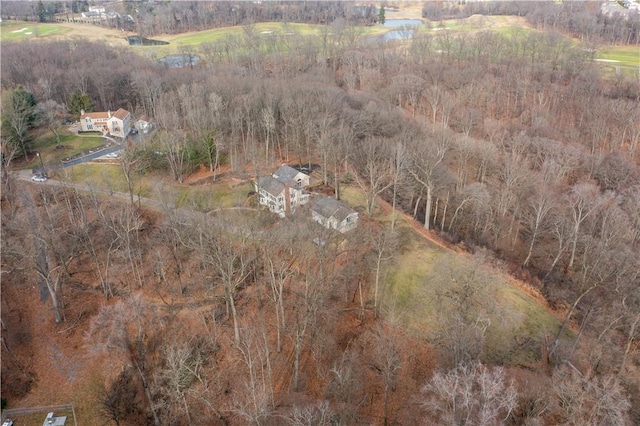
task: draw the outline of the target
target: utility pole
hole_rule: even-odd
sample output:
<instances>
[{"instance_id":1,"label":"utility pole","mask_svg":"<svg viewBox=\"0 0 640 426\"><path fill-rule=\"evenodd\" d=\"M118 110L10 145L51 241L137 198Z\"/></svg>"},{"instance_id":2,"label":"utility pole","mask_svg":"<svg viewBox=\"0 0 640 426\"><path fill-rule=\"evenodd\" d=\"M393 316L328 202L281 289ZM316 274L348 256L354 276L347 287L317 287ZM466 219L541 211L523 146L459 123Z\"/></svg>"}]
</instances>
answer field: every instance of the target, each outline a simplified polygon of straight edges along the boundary
<instances>
[{"instance_id":1,"label":"utility pole","mask_svg":"<svg viewBox=\"0 0 640 426\"><path fill-rule=\"evenodd\" d=\"M41 165L42 175L45 176L46 176L46 172L42 157L39 152L36 152L36 156L39 158Z\"/></svg>"}]
</instances>

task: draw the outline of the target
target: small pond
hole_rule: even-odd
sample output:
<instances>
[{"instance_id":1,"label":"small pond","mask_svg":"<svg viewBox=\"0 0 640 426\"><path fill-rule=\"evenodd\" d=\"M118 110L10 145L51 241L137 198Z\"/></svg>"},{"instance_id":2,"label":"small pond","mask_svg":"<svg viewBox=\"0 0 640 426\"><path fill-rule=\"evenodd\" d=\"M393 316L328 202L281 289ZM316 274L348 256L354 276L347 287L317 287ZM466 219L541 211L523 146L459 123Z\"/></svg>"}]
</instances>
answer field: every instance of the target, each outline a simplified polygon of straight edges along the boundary
<instances>
[{"instance_id":1,"label":"small pond","mask_svg":"<svg viewBox=\"0 0 640 426\"><path fill-rule=\"evenodd\" d=\"M391 27L393 28L398 27L415 26L419 26L424 25L422 21L418 19L387 19L386 21L385 19L384 27Z\"/></svg>"},{"instance_id":2,"label":"small pond","mask_svg":"<svg viewBox=\"0 0 640 426\"><path fill-rule=\"evenodd\" d=\"M139 46L145 46L164 45L168 45L169 43L170 42L162 41L158 40L148 39L144 37L136 36L130 36L126 38L128 42L130 45Z\"/></svg>"},{"instance_id":3,"label":"small pond","mask_svg":"<svg viewBox=\"0 0 640 426\"><path fill-rule=\"evenodd\" d=\"M410 38L414 35L415 30L408 28L402 29L392 30L384 34L375 36L368 37L368 42L384 42L402 40Z\"/></svg>"},{"instance_id":4,"label":"small pond","mask_svg":"<svg viewBox=\"0 0 640 426\"><path fill-rule=\"evenodd\" d=\"M197 65L201 60L199 56L194 54L174 54L162 58L157 61L169 68L178 68L189 67Z\"/></svg>"}]
</instances>

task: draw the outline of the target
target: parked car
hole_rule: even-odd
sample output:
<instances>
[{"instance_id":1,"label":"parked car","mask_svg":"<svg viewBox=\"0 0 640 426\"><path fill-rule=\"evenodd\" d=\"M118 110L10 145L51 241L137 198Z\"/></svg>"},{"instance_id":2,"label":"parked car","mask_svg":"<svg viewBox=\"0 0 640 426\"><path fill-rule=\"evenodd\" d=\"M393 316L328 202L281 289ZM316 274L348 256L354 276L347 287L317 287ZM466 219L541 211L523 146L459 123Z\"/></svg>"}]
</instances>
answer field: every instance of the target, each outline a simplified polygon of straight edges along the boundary
<instances>
[{"instance_id":1,"label":"parked car","mask_svg":"<svg viewBox=\"0 0 640 426\"><path fill-rule=\"evenodd\" d=\"M107 158L119 158L119 154L115 152L107 154L104 156Z\"/></svg>"},{"instance_id":2,"label":"parked car","mask_svg":"<svg viewBox=\"0 0 640 426\"><path fill-rule=\"evenodd\" d=\"M47 177L43 175L36 175L32 176L31 180L35 182L43 182L47 181Z\"/></svg>"}]
</instances>

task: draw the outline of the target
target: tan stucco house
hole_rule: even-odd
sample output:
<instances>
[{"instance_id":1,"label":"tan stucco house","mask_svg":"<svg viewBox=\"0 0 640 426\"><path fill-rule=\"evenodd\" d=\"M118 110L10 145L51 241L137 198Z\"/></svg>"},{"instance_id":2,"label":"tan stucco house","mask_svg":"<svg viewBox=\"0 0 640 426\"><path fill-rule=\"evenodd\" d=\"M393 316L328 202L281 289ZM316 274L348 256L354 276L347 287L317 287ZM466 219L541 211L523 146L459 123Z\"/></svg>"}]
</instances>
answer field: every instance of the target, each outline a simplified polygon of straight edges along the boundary
<instances>
[{"instance_id":1,"label":"tan stucco house","mask_svg":"<svg viewBox=\"0 0 640 426\"><path fill-rule=\"evenodd\" d=\"M130 129L131 114L126 110L121 108L112 113L111 111L101 112L94 112L86 113L82 109L80 121L82 131L100 131L104 134L108 134L112 136L119 137L124 139L129 133Z\"/></svg>"}]
</instances>

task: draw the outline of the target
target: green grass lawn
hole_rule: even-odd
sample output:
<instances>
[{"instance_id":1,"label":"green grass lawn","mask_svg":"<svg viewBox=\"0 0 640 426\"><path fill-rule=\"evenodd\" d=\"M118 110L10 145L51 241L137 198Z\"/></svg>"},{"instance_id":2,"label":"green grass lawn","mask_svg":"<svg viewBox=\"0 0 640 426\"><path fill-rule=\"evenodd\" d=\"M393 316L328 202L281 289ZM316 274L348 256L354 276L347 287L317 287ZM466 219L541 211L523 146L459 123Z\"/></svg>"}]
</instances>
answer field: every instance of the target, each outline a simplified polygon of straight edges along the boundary
<instances>
[{"instance_id":1,"label":"green grass lawn","mask_svg":"<svg viewBox=\"0 0 640 426\"><path fill-rule=\"evenodd\" d=\"M267 22L268 23L259 23L247 28L242 26L228 27L170 36L158 38L177 45L200 45L201 43L214 41L223 40L231 36L242 36L250 32L256 36L284 36L293 34L308 35L319 34L321 26L308 24Z\"/></svg>"},{"instance_id":2,"label":"green grass lawn","mask_svg":"<svg viewBox=\"0 0 640 426\"><path fill-rule=\"evenodd\" d=\"M597 59L601 59L609 61L618 61L612 64L623 66L640 67L640 48L637 46L606 46L598 49L596 56Z\"/></svg>"},{"instance_id":3,"label":"green grass lawn","mask_svg":"<svg viewBox=\"0 0 640 426\"><path fill-rule=\"evenodd\" d=\"M120 164L81 164L68 168L56 171L56 177L62 180L77 184L86 185L98 189L110 191L128 193L128 187ZM150 193L149 187L146 179L137 176L133 178L135 195L146 196Z\"/></svg>"},{"instance_id":4,"label":"green grass lawn","mask_svg":"<svg viewBox=\"0 0 640 426\"><path fill-rule=\"evenodd\" d=\"M102 136L84 135L77 135L62 129L60 139L61 147L57 148L57 140L55 136L52 132L47 132L37 138L34 146L34 150L40 153L45 164L60 164L63 159L102 145L103 141ZM35 156L22 168L29 169L40 166L38 157Z\"/></svg>"},{"instance_id":5,"label":"green grass lawn","mask_svg":"<svg viewBox=\"0 0 640 426\"><path fill-rule=\"evenodd\" d=\"M0 40L5 41L19 41L55 35L60 35L70 32L71 28L53 24L22 22L17 23L13 22L4 22L0 24Z\"/></svg>"},{"instance_id":6,"label":"green grass lawn","mask_svg":"<svg viewBox=\"0 0 640 426\"><path fill-rule=\"evenodd\" d=\"M340 188L340 198L347 204L352 208L356 210L366 209L366 197L358 187L351 185L345 185L343 184ZM363 210L362 214L366 214L366 210Z\"/></svg>"}]
</instances>

